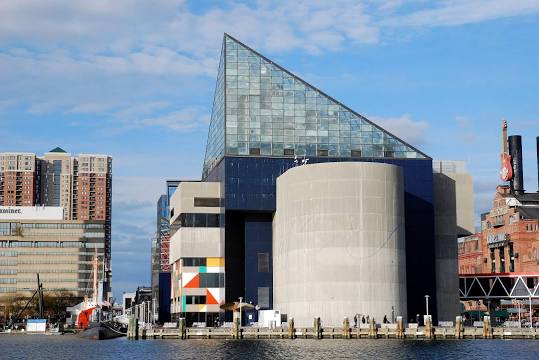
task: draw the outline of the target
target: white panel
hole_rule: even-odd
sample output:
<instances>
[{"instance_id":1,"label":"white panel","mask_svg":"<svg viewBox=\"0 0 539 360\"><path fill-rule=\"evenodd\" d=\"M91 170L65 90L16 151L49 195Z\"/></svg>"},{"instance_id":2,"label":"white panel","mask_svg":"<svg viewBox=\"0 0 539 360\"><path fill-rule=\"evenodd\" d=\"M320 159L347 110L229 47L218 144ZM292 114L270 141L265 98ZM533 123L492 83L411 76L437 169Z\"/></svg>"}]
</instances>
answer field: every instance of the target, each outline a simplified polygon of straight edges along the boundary
<instances>
[{"instance_id":1,"label":"white panel","mask_svg":"<svg viewBox=\"0 0 539 360\"><path fill-rule=\"evenodd\" d=\"M18 206L0 206L0 220L63 220L63 207L34 206L36 207Z\"/></svg>"}]
</instances>

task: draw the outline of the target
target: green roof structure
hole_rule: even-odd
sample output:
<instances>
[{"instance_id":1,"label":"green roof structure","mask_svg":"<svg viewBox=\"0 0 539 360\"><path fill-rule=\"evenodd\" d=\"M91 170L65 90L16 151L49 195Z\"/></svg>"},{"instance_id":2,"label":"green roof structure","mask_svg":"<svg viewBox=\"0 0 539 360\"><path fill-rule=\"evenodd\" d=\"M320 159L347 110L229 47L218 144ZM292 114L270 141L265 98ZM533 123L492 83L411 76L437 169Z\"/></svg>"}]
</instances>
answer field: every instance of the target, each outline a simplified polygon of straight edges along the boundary
<instances>
[{"instance_id":1,"label":"green roof structure","mask_svg":"<svg viewBox=\"0 0 539 360\"><path fill-rule=\"evenodd\" d=\"M59 147L57 147L49 151L51 153L68 153L65 150Z\"/></svg>"}]
</instances>

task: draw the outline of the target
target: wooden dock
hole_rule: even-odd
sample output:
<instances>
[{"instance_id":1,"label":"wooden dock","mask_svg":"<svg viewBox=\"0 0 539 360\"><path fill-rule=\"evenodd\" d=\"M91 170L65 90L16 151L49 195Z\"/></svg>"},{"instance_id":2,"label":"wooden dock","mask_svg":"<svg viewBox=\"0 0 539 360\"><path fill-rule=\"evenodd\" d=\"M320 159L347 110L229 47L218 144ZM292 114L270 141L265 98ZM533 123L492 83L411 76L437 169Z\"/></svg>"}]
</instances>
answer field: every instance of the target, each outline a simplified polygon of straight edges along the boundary
<instances>
[{"instance_id":1,"label":"wooden dock","mask_svg":"<svg viewBox=\"0 0 539 360\"><path fill-rule=\"evenodd\" d=\"M180 321L179 326L175 328L148 327L148 328L139 327L134 319L129 322L128 339L414 339L418 340L431 339L539 339L539 329L533 328L523 328L491 327L489 321L483 321L483 327L462 327L462 322L457 320L456 326L450 327L431 326L428 322L423 326L416 326L412 324L407 327L402 327L402 321L395 324L377 324L373 322L369 324L362 324L358 327L350 327L348 321L344 321L342 327L321 327L319 318L314 320L313 327L301 328L295 328L292 320L287 327L268 328L250 327L240 327L236 322L233 327L205 328L190 328L185 326L185 322Z\"/></svg>"}]
</instances>

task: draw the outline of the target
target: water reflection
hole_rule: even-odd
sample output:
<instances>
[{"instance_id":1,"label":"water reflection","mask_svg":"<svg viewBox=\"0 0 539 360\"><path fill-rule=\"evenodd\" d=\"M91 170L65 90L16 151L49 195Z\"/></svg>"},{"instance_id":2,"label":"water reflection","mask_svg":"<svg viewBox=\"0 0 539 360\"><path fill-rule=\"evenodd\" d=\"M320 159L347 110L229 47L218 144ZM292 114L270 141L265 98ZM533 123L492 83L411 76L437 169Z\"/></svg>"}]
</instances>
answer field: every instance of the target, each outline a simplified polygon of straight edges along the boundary
<instances>
[{"instance_id":1,"label":"water reflection","mask_svg":"<svg viewBox=\"0 0 539 360\"><path fill-rule=\"evenodd\" d=\"M0 359L30 359L34 358L83 360L88 359L149 359L153 358L166 359L371 359L487 359L497 358L506 359L536 359L539 352L539 341L527 340L467 340L425 341L403 340L332 340L328 339L322 340L299 339L293 340L190 340L186 341L176 340L151 340L129 341L124 338L106 341L93 341L80 339L75 336L0 335Z\"/></svg>"}]
</instances>

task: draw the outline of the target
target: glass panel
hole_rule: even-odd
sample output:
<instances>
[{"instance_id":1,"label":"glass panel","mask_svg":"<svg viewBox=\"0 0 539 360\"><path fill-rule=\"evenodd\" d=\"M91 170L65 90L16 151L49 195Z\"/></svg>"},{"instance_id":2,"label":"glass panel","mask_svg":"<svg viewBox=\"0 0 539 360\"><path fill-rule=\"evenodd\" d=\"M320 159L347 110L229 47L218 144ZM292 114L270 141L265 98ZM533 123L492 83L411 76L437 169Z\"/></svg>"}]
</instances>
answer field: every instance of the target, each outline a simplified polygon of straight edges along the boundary
<instances>
[{"instance_id":1,"label":"glass panel","mask_svg":"<svg viewBox=\"0 0 539 360\"><path fill-rule=\"evenodd\" d=\"M290 156L297 155L347 157L425 158L425 156L369 121L328 97L315 88L258 55L242 44L226 35L219 65L204 165L203 178L216 165L225 154L240 155ZM285 128L285 133L276 131ZM250 129L247 134L242 129Z\"/></svg>"}]
</instances>

